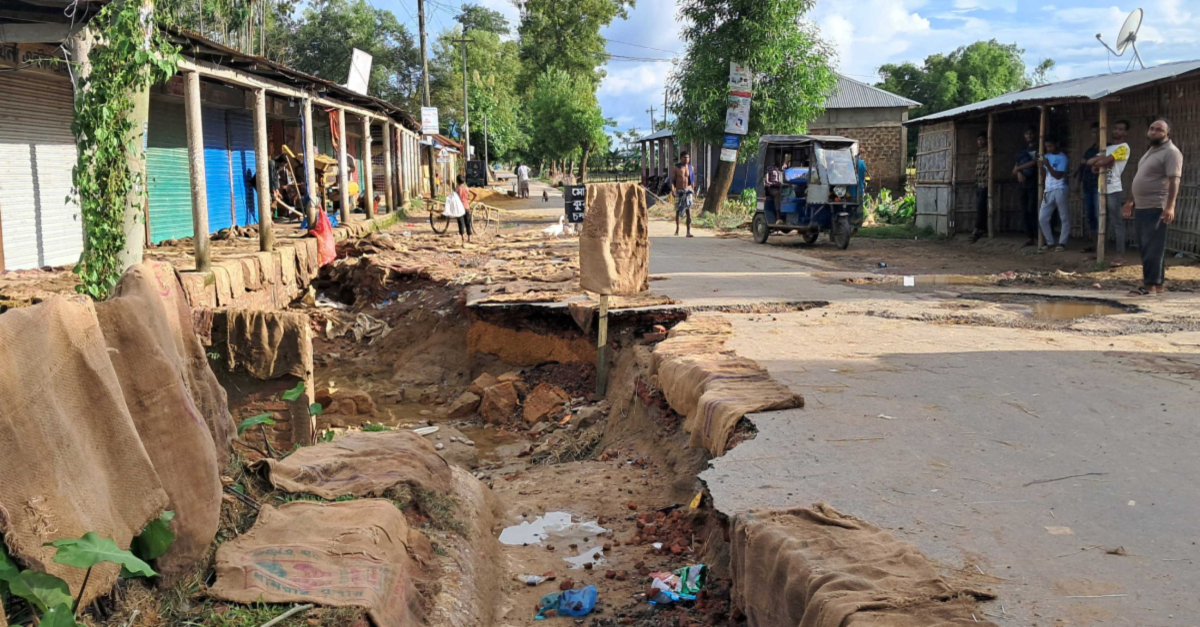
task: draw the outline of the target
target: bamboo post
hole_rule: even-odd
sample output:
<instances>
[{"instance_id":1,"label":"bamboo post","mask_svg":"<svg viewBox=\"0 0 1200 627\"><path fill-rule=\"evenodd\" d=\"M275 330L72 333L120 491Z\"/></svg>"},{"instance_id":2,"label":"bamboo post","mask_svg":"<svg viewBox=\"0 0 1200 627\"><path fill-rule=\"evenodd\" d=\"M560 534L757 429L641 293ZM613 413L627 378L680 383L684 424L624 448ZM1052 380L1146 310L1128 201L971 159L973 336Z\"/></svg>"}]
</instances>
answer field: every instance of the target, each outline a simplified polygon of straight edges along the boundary
<instances>
[{"instance_id":1,"label":"bamboo post","mask_svg":"<svg viewBox=\"0 0 1200 627\"><path fill-rule=\"evenodd\" d=\"M312 114L312 99L306 98L303 100L304 134L305 184L310 203L310 208L306 214L311 229L315 224L318 210L324 211L323 203L318 202L318 196L316 191L318 186L315 171L315 155Z\"/></svg>"},{"instance_id":2,"label":"bamboo post","mask_svg":"<svg viewBox=\"0 0 1200 627\"><path fill-rule=\"evenodd\" d=\"M339 219L342 224L348 224L350 217L348 178L348 168L345 109L338 108L337 112L338 150L338 171L337 175L340 200L340 214Z\"/></svg>"},{"instance_id":3,"label":"bamboo post","mask_svg":"<svg viewBox=\"0 0 1200 627\"><path fill-rule=\"evenodd\" d=\"M185 72L185 110L189 159L195 265L197 271L208 272L211 266L207 212L206 180L201 109L200 76L195 72Z\"/></svg>"},{"instance_id":4,"label":"bamboo post","mask_svg":"<svg viewBox=\"0 0 1200 627\"><path fill-rule=\"evenodd\" d=\"M994 190L995 186L994 165L994 143L993 139L994 129L994 113L989 113L988 120L987 140L988 160L987 214L988 220L988 235L989 239L994 238L995 227L994 210Z\"/></svg>"},{"instance_id":5,"label":"bamboo post","mask_svg":"<svg viewBox=\"0 0 1200 627\"><path fill-rule=\"evenodd\" d=\"M1107 174L1109 170L1105 167L1101 167L1098 177L1098 201L1097 205L1098 219L1098 226L1096 247L1097 259L1097 264L1103 264L1105 260L1106 231L1107 223ZM1099 105L1099 130L1098 147L1100 155L1105 155L1107 146L1107 131L1108 119L1107 104L1104 100Z\"/></svg>"},{"instance_id":6,"label":"bamboo post","mask_svg":"<svg viewBox=\"0 0 1200 627\"><path fill-rule=\"evenodd\" d=\"M1045 145L1045 137L1047 124L1048 112L1046 106L1040 106L1040 112L1038 146L1038 160L1037 164L1038 176L1038 196L1036 213L1035 217L1038 225L1038 244L1039 248L1044 247L1046 244L1044 233L1040 227L1040 214L1041 206L1044 202L1045 186L1045 169L1044 165Z\"/></svg>"},{"instance_id":7,"label":"bamboo post","mask_svg":"<svg viewBox=\"0 0 1200 627\"><path fill-rule=\"evenodd\" d=\"M364 200L364 212L367 219L374 218L373 158L372 122L370 118L364 116L362 120L363 164L363 170L360 174L361 182L360 187Z\"/></svg>"},{"instance_id":8,"label":"bamboo post","mask_svg":"<svg viewBox=\"0 0 1200 627\"><path fill-rule=\"evenodd\" d=\"M395 210L394 199L394 188L393 149L394 134L390 122L385 121L382 126L384 150L384 193L385 201L388 211L390 212Z\"/></svg>"},{"instance_id":9,"label":"bamboo post","mask_svg":"<svg viewBox=\"0 0 1200 627\"><path fill-rule=\"evenodd\" d=\"M608 334L608 314L609 296L602 293L599 297L599 319L597 352L598 356L597 369L597 396L602 397L606 395L608 368L608 356L607 352Z\"/></svg>"},{"instance_id":10,"label":"bamboo post","mask_svg":"<svg viewBox=\"0 0 1200 627\"><path fill-rule=\"evenodd\" d=\"M273 223L272 208L273 200L269 184L269 171L272 166L268 151L266 104L266 93L264 89L255 89L254 94L256 175L258 203L260 252L273 252L274 237L272 229Z\"/></svg>"}]
</instances>

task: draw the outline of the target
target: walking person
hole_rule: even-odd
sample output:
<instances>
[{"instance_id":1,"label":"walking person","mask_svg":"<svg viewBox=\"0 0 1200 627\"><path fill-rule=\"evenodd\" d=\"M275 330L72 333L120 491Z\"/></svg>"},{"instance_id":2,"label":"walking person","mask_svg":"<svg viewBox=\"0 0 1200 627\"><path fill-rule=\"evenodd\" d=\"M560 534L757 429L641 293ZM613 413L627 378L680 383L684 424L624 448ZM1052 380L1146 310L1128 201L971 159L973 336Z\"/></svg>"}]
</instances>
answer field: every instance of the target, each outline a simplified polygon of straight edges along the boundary
<instances>
[{"instance_id":1,"label":"walking person","mask_svg":"<svg viewBox=\"0 0 1200 627\"><path fill-rule=\"evenodd\" d=\"M1136 295L1164 294L1166 240L1169 226L1175 219L1176 202L1179 191L1183 168L1183 155L1170 139L1170 123L1164 118L1159 118L1149 126L1148 135L1150 147L1140 160L1132 185L1133 199L1124 206L1122 212L1125 217L1133 216L1143 267L1143 286L1130 294Z\"/></svg>"},{"instance_id":2,"label":"walking person","mask_svg":"<svg viewBox=\"0 0 1200 627\"><path fill-rule=\"evenodd\" d=\"M693 204L693 199L695 179L695 171L690 162L690 156L688 151L680 151L680 161L671 169L670 180L671 189L676 198L675 235L679 236L679 220L681 216L686 216L686 237L693 237L691 230L691 208Z\"/></svg>"},{"instance_id":3,"label":"walking person","mask_svg":"<svg viewBox=\"0 0 1200 627\"><path fill-rule=\"evenodd\" d=\"M1099 155L1088 160L1086 164L1098 173L1101 168L1107 168L1106 181L1106 229L1115 239L1116 256L1110 263L1110 267L1118 267L1124 264L1122 259L1127 247L1127 233L1125 219L1122 215L1123 199L1123 190L1122 175L1128 162L1130 151L1129 143L1124 142L1130 125L1127 120L1116 121L1111 129L1112 143L1107 146L1104 155Z\"/></svg>"},{"instance_id":4,"label":"walking person","mask_svg":"<svg viewBox=\"0 0 1200 627\"><path fill-rule=\"evenodd\" d=\"M1032 127L1028 127L1024 132L1025 146L1017 151L1016 162L1012 172L1019 182L1020 190L1019 202L1027 239L1024 246L1031 246L1036 245L1039 225L1038 214L1038 177L1037 170L1038 148L1036 143L1038 132Z\"/></svg>"},{"instance_id":5,"label":"walking person","mask_svg":"<svg viewBox=\"0 0 1200 627\"><path fill-rule=\"evenodd\" d=\"M1039 213L1039 220L1046 243L1038 252L1046 252L1049 246L1055 245L1055 239L1052 227L1052 217L1057 210L1060 221L1060 233L1054 251L1063 252L1070 234L1069 195L1068 181L1066 175L1069 164L1069 160L1066 154L1062 152L1057 138L1051 136L1044 139L1046 154L1040 163L1046 172L1043 200Z\"/></svg>"},{"instance_id":6,"label":"walking person","mask_svg":"<svg viewBox=\"0 0 1200 627\"><path fill-rule=\"evenodd\" d=\"M975 170L976 196L976 217L975 230L970 240L972 244L988 234L988 191L990 183L989 171L990 167L990 158L987 150L988 144L987 132L983 131L977 137L977 146L979 150Z\"/></svg>"},{"instance_id":7,"label":"walking person","mask_svg":"<svg viewBox=\"0 0 1200 627\"><path fill-rule=\"evenodd\" d=\"M529 198L529 178L531 173L529 167L518 162L516 170L516 173L518 185L518 198Z\"/></svg>"},{"instance_id":8,"label":"walking person","mask_svg":"<svg viewBox=\"0 0 1200 627\"><path fill-rule=\"evenodd\" d=\"M1086 253L1095 252L1096 248L1094 243L1099 230L1099 177L1098 173L1099 169L1091 165L1092 161L1100 156L1099 145L1099 122L1094 122L1091 126L1091 131L1093 143L1084 153L1083 162L1077 169L1075 178L1078 182L1085 209L1085 221L1089 244L1082 250Z\"/></svg>"},{"instance_id":9,"label":"walking person","mask_svg":"<svg viewBox=\"0 0 1200 627\"><path fill-rule=\"evenodd\" d=\"M473 230L472 225L472 217L468 208L474 195L465 184L465 179L463 175L457 175L457 188L451 193L447 195L443 215L456 219L460 236L460 243L464 245L470 241Z\"/></svg>"}]
</instances>

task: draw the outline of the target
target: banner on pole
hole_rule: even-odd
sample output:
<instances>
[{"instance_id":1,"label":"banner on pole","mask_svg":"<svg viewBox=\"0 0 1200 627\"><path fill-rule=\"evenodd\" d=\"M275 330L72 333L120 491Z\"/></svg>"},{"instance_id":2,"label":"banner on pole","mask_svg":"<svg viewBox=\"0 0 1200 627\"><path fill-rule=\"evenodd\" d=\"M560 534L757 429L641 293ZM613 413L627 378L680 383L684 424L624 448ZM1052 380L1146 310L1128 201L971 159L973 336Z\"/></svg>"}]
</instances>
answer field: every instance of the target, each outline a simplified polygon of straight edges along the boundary
<instances>
[{"instance_id":1,"label":"banner on pole","mask_svg":"<svg viewBox=\"0 0 1200 627\"><path fill-rule=\"evenodd\" d=\"M439 124L438 109L435 107L421 107L422 123L422 134L439 134Z\"/></svg>"},{"instance_id":2,"label":"banner on pole","mask_svg":"<svg viewBox=\"0 0 1200 627\"><path fill-rule=\"evenodd\" d=\"M720 154L720 160L724 162L736 162L737 158L737 150L735 149L722 148Z\"/></svg>"},{"instance_id":3,"label":"banner on pole","mask_svg":"<svg viewBox=\"0 0 1200 627\"><path fill-rule=\"evenodd\" d=\"M744 96L739 96L731 94L729 98L726 120L725 133L739 135L746 135L748 131L748 126L750 114L750 97Z\"/></svg>"},{"instance_id":4,"label":"banner on pole","mask_svg":"<svg viewBox=\"0 0 1200 627\"><path fill-rule=\"evenodd\" d=\"M748 67L734 62L730 62L729 87L729 91L734 94L750 97L752 89L752 80L751 73Z\"/></svg>"}]
</instances>

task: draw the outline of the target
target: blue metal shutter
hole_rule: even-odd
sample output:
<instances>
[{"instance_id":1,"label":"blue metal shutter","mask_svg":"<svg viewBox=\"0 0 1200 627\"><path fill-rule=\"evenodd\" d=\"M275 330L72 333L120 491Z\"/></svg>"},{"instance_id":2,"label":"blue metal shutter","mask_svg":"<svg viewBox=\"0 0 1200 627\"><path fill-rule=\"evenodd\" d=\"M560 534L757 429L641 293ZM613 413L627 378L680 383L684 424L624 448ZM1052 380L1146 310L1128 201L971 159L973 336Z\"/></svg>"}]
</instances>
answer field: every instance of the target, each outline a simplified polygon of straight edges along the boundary
<instances>
[{"instance_id":1,"label":"blue metal shutter","mask_svg":"<svg viewBox=\"0 0 1200 627\"><path fill-rule=\"evenodd\" d=\"M190 174L186 135L186 121L183 103L169 103L155 100L151 103L148 126L147 169L151 242L158 243L164 240L191 237L193 233L191 209Z\"/></svg>"},{"instance_id":2,"label":"blue metal shutter","mask_svg":"<svg viewBox=\"0 0 1200 627\"><path fill-rule=\"evenodd\" d=\"M203 108L202 115L207 201L208 225L210 233L232 226L232 205L233 201L231 177L231 166L228 145L228 133L224 110Z\"/></svg>"},{"instance_id":3,"label":"blue metal shutter","mask_svg":"<svg viewBox=\"0 0 1200 627\"><path fill-rule=\"evenodd\" d=\"M253 178L257 170L255 148L254 124L252 114L246 111L228 111L227 118L229 127L230 149L232 164L232 187L236 225L243 226L258 223L257 198Z\"/></svg>"}]
</instances>

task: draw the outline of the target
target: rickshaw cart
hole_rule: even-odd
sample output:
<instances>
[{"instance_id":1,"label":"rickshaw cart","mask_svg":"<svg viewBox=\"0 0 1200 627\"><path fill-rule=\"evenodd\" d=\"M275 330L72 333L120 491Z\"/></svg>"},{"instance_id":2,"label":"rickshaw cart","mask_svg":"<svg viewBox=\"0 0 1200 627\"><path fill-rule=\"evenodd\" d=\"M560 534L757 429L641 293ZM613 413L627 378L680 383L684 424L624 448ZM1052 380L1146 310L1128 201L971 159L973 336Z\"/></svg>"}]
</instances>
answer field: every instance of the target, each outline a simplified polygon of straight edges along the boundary
<instances>
[{"instance_id":1,"label":"rickshaw cart","mask_svg":"<svg viewBox=\"0 0 1200 627\"><path fill-rule=\"evenodd\" d=\"M815 243L821 232L829 233L830 240L840 249L847 249L852 234L862 222L862 209L858 189L858 172L855 140L838 136L800 135L767 135L760 139L757 161L759 175L755 189L760 206L750 224L755 241L765 244L772 232L789 233L796 229L808 244ZM779 195L781 208L776 208L774 199L765 187L765 174L768 163L783 162L783 184Z\"/></svg>"}]
</instances>

